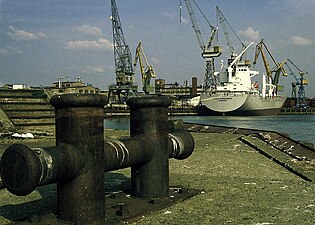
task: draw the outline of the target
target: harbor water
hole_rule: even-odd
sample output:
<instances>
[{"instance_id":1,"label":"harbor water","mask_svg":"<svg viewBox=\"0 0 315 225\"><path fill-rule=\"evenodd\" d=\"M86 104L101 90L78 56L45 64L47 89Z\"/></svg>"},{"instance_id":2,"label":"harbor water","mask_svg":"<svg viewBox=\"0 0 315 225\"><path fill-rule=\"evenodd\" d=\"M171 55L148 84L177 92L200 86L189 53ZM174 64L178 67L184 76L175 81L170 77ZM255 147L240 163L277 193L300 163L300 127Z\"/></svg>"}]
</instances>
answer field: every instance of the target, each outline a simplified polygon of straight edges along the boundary
<instances>
[{"instance_id":1,"label":"harbor water","mask_svg":"<svg viewBox=\"0 0 315 225\"><path fill-rule=\"evenodd\" d=\"M277 116L254 116L250 117L224 116L173 116L168 119L181 119L185 122L201 124L214 125L233 127L241 128L245 128L265 130L275 131L289 135L292 138L299 141L311 143L315 145L315 115L279 115ZM129 130L129 117L123 117L121 118L109 118L105 119L105 128L112 129Z\"/></svg>"}]
</instances>

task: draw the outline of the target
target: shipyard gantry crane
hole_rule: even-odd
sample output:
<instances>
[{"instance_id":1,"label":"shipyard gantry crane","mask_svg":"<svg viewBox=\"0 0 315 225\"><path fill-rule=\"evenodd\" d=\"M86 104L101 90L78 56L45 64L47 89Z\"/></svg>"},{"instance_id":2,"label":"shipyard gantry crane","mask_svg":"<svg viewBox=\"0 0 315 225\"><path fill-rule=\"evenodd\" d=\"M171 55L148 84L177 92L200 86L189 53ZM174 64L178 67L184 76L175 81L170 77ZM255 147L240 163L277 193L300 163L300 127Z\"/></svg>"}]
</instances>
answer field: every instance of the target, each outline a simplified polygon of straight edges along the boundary
<instances>
[{"instance_id":1,"label":"shipyard gantry crane","mask_svg":"<svg viewBox=\"0 0 315 225\"><path fill-rule=\"evenodd\" d=\"M193 1L202 15L205 19L210 28L210 34L206 45L204 41L203 40L202 35L198 24L195 15L193 8L191 4L190 0L184 0L186 5L187 10L191 20L193 30L194 30L200 49L201 48L202 52L202 56L205 60L205 71L203 87L204 90L208 90L216 86L219 82L218 77L214 75L215 70L214 63L214 58L220 56L221 54L221 50L220 46L212 46L214 38L217 32L217 28L216 28L210 24L210 23L202 12L201 10L194 0Z\"/></svg>"},{"instance_id":2,"label":"shipyard gantry crane","mask_svg":"<svg viewBox=\"0 0 315 225\"><path fill-rule=\"evenodd\" d=\"M283 66L286 61L285 59L282 63L278 63L274 57L271 53L271 52L265 44L263 38L256 46L255 56L253 64L256 65L259 55L261 55L264 65L267 77L270 79L271 79L273 85L275 85L276 89L276 93L278 88L279 83L280 75L287 76L287 74ZM268 54L274 63L275 65L274 69L271 69L265 51L266 50ZM275 73L275 74L273 77L273 73Z\"/></svg>"},{"instance_id":3,"label":"shipyard gantry crane","mask_svg":"<svg viewBox=\"0 0 315 225\"><path fill-rule=\"evenodd\" d=\"M137 63L139 60L140 71L142 79L143 89L143 90L145 94L150 94L148 93L153 92L153 88L150 84L151 78L155 78L156 76L152 65L149 65L148 61L144 52L141 42L137 45L134 63L134 68L136 68Z\"/></svg>"},{"instance_id":4,"label":"shipyard gantry crane","mask_svg":"<svg viewBox=\"0 0 315 225\"><path fill-rule=\"evenodd\" d=\"M305 99L305 89L304 87L308 85L308 80L304 78L304 75L309 73L308 72L304 72L299 68L289 59L287 59L288 62L298 70L300 76L299 79L295 73L294 73L292 69L287 62L285 63L290 72L290 76L291 75L295 78L296 82L293 82L292 85L292 97L296 98L296 103L295 107L298 108L304 108L308 107L308 106ZM296 85L298 85L299 86L298 95L296 95Z\"/></svg>"},{"instance_id":5,"label":"shipyard gantry crane","mask_svg":"<svg viewBox=\"0 0 315 225\"><path fill-rule=\"evenodd\" d=\"M131 53L129 47L126 42L123 32L117 7L115 0L111 0L111 8L112 14L110 18L112 22L113 32L114 56L115 64L116 84L108 85L109 91L109 99L117 102L116 97L118 95L118 102L120 103L124 102L127 98L137 92L138 86L134 82L134 70L132 64L132 60Z\"/></svg>"}]
</instances>

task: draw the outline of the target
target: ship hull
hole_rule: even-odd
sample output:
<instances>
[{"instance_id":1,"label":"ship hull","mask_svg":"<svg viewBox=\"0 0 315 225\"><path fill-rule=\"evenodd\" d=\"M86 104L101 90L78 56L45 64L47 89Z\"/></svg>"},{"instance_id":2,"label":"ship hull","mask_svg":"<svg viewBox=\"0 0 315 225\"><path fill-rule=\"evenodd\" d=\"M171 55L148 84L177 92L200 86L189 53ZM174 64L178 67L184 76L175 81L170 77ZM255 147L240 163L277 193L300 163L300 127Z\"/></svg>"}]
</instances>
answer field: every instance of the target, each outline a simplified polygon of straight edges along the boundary
<instances>
[{"instance_id":1,"label":"ship hull","mask_svg":"<svg viewBox=\"0 0 315 225\"><path fill-rule=\"evenodd\" d=\"M233 110L227 111L229 107L223 104L225 103L227 104L233 103L234 107L236 102L241 103L238 97L234 97L230 92L228 101L220 101L214 97L213 99L207 98L207 101L203 101L202 105L204 106L200 108L200 114L207 115L212 115L216 116L220 115L231 116L261 116L274 115L278 115L282 106L286 99L287 98L282 96L272 97L262 97L255 93L248 94L245 100L242 105L237 108ZM219 107L221 103L221 108Z\"/></svg>"},{"instance_id":2,"label":"ship hull","mask_svg":"<svg viewBox=\"0 0 315 225\"><path fill-rule=\"evenodd\" d=\"M207 116L274 116L279 115L280 111L280 109L270 109L252 110L234 111L229 112L225 112L225 113L213 111L204 106L199 106L198 115Z\"/></svg>"},{"instance_id":3,"label":"ship hull","mask_svg":"<svg viewBox=\"0 0 315 225\"><path fill-rule=\"evenodd\" d=\"M244 105L248 97L248 93L244 92L211 92L213 93L206 94L202 94L200 97L201 104L205 106L210 110L215 111L213 112L225 113L237 110L238 109Z\"/></svg>"},{"instance_id":4,"label":"ship hull","mask_svg":"<svg viewBox=\"0 0 315 225\"><path fill-rule=\"evenodd\" d=\"M283 96L269 97L264 97L257 95L249 95L249 96L244 104L238 109L236 113L240 115L278 115L280 111L280 110L284 103L286 99L287 98Z\"/></svg>"}]
</instances>

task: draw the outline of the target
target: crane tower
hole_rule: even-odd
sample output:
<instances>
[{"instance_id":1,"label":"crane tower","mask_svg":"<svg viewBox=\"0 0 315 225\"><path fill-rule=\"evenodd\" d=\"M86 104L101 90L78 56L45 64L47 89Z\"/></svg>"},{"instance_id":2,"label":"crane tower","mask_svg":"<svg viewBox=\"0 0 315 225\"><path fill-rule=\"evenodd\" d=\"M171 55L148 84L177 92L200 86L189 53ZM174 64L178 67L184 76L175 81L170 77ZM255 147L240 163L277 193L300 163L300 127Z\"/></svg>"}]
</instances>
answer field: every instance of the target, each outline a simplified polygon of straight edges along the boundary
<instances>
[{"instance_id":1,"label":"crane tower","mask_svg":"<svg viewBox=\"0 0 315 225\"><path fill-rule=\"evenodd\" d=\"M294 76L294 77L296 81L292 83L292 97L296 98L296 103L295 107L298 108L305 108L309 107L306 102L305 92L305 88L304 87L308 85L308 80L304 78L304 75L309 73L308 72L304 72L299 68L289 59L287 59L288 62L297 69L300 76L299 79L287 62L285 63L290 72L290 75ZM299 86L298 95L296 93L296 85L298 85Z\"/></svg>"},{"instance_id":2,"label":"crane tower","mask_svg":"<svg viewBox=\"0 0 315 225\"><path fill-rule=\"evenodd\" d=\"M131 95L137 92L138 86L134 82L134 70L132 64L132 59L130 50L125 40L118 12L117 6L115 0L111 0L111 8L112 14L110 18L112 22L113 32L114 55L115 65L116 84L112 84L108 86L109 90L109 99L114 100L118 95L118 102L122 103Z\"/></svg>"},{"instance_id":3,"label":"crane tower","mask_svg":"<svg viewBox=\"0 0 315 225\"><path fill-rule=\"evenodd\" d=\"M210 34L208 38L207 44L204 43L201 33L192 5L190 1L191 0L185 0L186 7L191 20L193 30L194 30L200 49L201 48L202 52L202 56L205 60L205 71L203 88L204 90L208 90L216 86L219 82L218 77L214 75L215 70L214 65L214 58L220 56L221 52L221 47L219 46L213 46L212 43L217 32L217 28L216 28L210 24L210 23L204 15L199 7L194 0L193 1L198 8L201 13L208 24L210 28Z\"/></svg>"}]
</instances>

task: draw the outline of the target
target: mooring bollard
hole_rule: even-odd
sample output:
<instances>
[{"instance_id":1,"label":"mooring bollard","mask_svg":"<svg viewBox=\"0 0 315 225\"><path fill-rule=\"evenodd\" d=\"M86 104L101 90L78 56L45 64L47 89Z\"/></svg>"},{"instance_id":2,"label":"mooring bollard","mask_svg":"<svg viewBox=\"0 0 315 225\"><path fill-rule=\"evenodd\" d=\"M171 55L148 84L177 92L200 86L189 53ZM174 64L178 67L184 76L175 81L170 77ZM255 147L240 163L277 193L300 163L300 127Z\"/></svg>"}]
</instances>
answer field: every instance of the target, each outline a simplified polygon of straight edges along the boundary
<instances>
[{"instance_id":1,"label":"mooring bollard","mask_svg":"<svg viewBox=\"0 0 315 225\"><path fill-rule=\"evenodd\" d=\"M104 106L107 100L106 96L100 95L59 95L51 98L51 104L55 107L56 127L56 144L64 143L69 144L78 149L84 154L81 156L89 156L84 163L84 172L72 180L58 179L57 184L58 208L58 214L63 220L78 221L86 223L104 218L105 214L105 207L104 174L105 170L104 159Z\"/></svg>"},{"instance_id":2,"label":"mooring bollard","mask_svg":"<svg viewBox=\"0 0 315 225\"><path fill-rule=\"evenodd\" d=\"M152 138L152 142L154 142L155 148L154 147L155 154L154 158L148 163L131 166L131 175L132 195L138 197L167 197L169 194L169 173L168 128L168 114L167 109L171 104L171 100L164 96L145 96L141 98L133 98L128 100L127 104L130 108L130 131L131 137L135 137L139 135L144 135Z\"/></svg>"},{"instance_id":3,"label":"mooring bollard","mask_svg":"<svg viewBox=\"0 0 315 225\"><path fill-rule=\"evenodd\" d=\"M19 195L26 195L33 191L36 186L50 183L57 182L57 214L60 219L66 221L73 221L79 224L90 224L105 218L105 198L104 175L105 171L104 158L104 106L106 102L106 96L91 94L82 95L70 94L51 97L51 104L55 107L56 137L56 142L57 146L43 150L38 148L33 150L23 145L12 145L3 154L0 165L1 177L6 188L13 193Z\"/></svg>"},{"instance_id":4,"label":"mooring bollard","mask_svg":"<svg viewBox=\"0 0 315 225\"><path fill-rule=\"evenodd\" d=\"M105 171L111 171L132 166L132 192L134 196L145 198L148 197L159 198L168 196L169 187L168 158L184 159L190 156L194 148L194 141L191 135L186 131L178 130L168 134L167 108L170 103L168 98L159 96L139 98L128 101L131 109L131 138L109 141L104 144L104 137L103 106L106 101L106 97L99 95L72 95L54 96L50 101L56 110L56 142L57 146L44 148L32 148L19 144L12 144L2 155L0 166L1 177L6 188L14 194L23 196L29 194L38 186L57 182L57 210L58 216L61 220L70 221L80 224L90 224L105 219L105 199L104 176Z\"/></svg>"}]
</instances>

